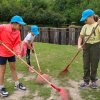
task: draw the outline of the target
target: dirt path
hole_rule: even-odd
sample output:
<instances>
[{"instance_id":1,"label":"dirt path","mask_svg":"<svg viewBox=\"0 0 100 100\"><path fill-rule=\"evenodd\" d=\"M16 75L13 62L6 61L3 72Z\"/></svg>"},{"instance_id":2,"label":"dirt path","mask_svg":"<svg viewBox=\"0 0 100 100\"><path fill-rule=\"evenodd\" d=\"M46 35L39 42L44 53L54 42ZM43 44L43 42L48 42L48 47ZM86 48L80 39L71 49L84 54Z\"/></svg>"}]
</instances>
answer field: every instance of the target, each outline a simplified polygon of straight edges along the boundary
<instances>
[{"instance_id":1,"label":"dirt path","mask_svg":"<svg viewBox=\"0 0 100 100\"><path fill-rule=\"evenodd\" d=\"M82 100L82 99L79 92L78 86L78 82L71 80L69 80L68 84L69 82L70 86L63 87L68 90L72 99L70 100ZM14 91L14 93L8 97L6 98L1 98L0 96L0 100L21 100L25 100L23 99L20 98L27 96L25 97L28 97L30 94L30 93L30 91L29 90L23 91L25 92L21 91L17 90L19 91ZM55 89L51 89L51 93L50 98L49 96L47 100L61 100L61 98ZM34 91L36 92L34 94L31 94L31 95L33 95L33 97L34 98L30 99L29 100L44 100L43 98L38 96L38 91ZM30 80L35 76L31 75L26 77L22 74L24 73L20 73L18 74L19 78L25 77L23 78L27 81ZM55 83L53 84L59 87L60 86L59 82L60 83L57 79L52 78L52 83ZM11 79L8 79L9 82L11 82ZM47 87L50 87L50 85L47 85ZM26 100L28 99L24 99Z\"/></svg>"},{"instance_id":2,"label":"dirt path","mask_svg":"<svg viewBox=\"0 0 100 100\"><path fill-rule=\"evenodd\" d=\"M71 95L72 100L83 100L80 95L79 87L79 83L75 81L71 80L70 79L68 83L72 86L68 87L67 87L70 93L70 97Z\"/></svg>"}]
</instances>

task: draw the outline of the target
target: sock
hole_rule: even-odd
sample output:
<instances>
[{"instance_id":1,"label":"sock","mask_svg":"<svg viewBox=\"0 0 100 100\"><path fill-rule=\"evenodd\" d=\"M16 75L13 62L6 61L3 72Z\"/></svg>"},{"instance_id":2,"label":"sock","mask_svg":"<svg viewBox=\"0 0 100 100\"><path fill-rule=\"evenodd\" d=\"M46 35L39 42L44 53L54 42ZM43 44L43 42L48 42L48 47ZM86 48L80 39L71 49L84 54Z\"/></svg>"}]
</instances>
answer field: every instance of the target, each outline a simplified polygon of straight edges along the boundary
<instances>
[{"instance_id":1,"label":"sock","mask_svg":"<svg viewBox=\"0 0 100 100\"><path fill-rule=\"evenodd\" d=\"M15 81L15 85L16 87L19 83L19 81Z\"/></svg>"},{"instance_id":2,"label":"sock","mask_svg":"<svg viewBox=\"0 0 100 100\"><path fill-rule=\"evenodd\" d=\"M0 91L3 87L4 89L4 85L0 85Z\"/></svg>"}]
</instances>

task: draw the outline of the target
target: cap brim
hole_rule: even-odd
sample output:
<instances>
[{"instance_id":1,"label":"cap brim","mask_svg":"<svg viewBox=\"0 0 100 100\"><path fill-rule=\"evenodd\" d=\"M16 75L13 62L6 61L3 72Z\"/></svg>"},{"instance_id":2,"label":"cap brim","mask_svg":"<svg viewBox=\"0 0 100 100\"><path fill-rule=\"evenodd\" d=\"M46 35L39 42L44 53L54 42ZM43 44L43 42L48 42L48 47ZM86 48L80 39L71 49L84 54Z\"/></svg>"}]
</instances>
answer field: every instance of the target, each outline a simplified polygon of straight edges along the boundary
<instances>
[{"instance_id":1,"label":"cap brim","mask_svg":"<svg viewBox=\"0 0 100 100\"><path fill-rule=\"evenodd\" d=\"M40 33L37 31L32 33L35 35L38 35Z\"/></svg>"},{"instance_id":2,"label":"cap brim","mask_svg":"<svg viewBox=\"0 0 100 100\"><path fill-rule=\"evenodd\" d=\"M85 17L83 17L79 20L82 22L86 20L87 16Z\"/></svg>"},{"instance_id":3,"label":"cap brim","mask_svg":"<svg viewBox=\"0 0 100 100\"><path fill-rule=\"evenodd\" d=\"M81 22L85 21L88 17L94 15L94 14L94 13L87 16L82 16L82 18L80 20Z\"/></svg>"},{"instance_id":4,"label":"cap brim","mask_svg":"<svg viewBox=\"0 0 100 100\"><path fill-rule=\"evenodd\" d=\"M26 23L24 22L18 22L18 24L22 25L26 25Z\"/></svg>"}]
</instances>

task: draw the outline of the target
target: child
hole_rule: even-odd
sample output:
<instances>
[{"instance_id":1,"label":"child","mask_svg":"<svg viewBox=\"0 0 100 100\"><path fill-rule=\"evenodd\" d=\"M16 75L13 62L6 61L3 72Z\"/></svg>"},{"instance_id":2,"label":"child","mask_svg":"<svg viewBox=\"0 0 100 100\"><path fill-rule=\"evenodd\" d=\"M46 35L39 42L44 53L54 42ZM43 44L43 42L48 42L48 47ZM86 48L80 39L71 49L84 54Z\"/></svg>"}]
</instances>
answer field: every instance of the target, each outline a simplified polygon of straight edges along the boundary
<instances>
[{"instance_id":1,"label":"child","mask_svg":"<svg viewBox=\"0 0 100 100\"><path fill-rule=\"evenodd\" d=\"M22 18L21 17L16 15L17 16L13 16L11 19L11 23L10 24L6 24L0 25L0 41L1 41L8 47L13 51L16 51L16 53L19 57L20 55L20 33L19 29L20 30L22 25L26 25L25 24ZM18 89L22 90L26 90L26 87L22 85L24 84L20 83L19 83L16 70L16 64L15 66L16 60L15 55L8 50L1 44L0 45L0 95L2 95L4 97L8 96L9 94L6 90L5 86L4 85L4 78L6 67L7 60L9 62L10 68L12 75L13 79L15 82L15 88Z\"/></svg>"},{"instance_id":2,"label":"child","mask_svg":"<svg viewBox=\"0 0 100 100\"><path fill-rule=\"evenodd\" d=\"M83 64L84 74L83 78L84 82L79 86L82 88L87 87L89 85L90 79L91 81L91 88L95 89L97 88L96 79L98 65L100 57L100 26L98 26L93 34L87 42L83 48ZM85 25L83 26L81 31L80 34L78 41L78 49L81 49L81 46L83 39L86 40L94 28L96 27L98 19L95 19L96 16L94 16L94 11L90 9L86 9L88 10L83 11L81 20L79 20L85 22Z\"/></svg>"},{"instance_id":3,"label":"child","mask_svg":"<svg viewBox=\"0 0 100 100\"><path fill-rule=\"evenodd\" d=\"M32 26L31 27L31 32L28 32L27 36L25 38L22 43L21 55L22 57L26 55L26 59L28 65L29 64L31 68L30 57L30 51L33 47L33 43L35 36L39 34L38 27L39 26L34 25ZM29 71L32 72L30 68L29 67ZM32 52L34 53L33 49Z\"/></svg>"}]
</instances>

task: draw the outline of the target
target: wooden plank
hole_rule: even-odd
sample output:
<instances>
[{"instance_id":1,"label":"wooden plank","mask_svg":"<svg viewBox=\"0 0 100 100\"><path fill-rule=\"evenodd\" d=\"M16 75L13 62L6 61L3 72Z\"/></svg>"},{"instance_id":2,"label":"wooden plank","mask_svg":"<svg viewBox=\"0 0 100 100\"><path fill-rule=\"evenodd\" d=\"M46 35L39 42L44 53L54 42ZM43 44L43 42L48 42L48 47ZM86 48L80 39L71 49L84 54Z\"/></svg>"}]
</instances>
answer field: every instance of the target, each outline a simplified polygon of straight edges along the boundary
<instances>
[{"instance_id":1,"label":"wooden plank","mask_svg":"<svg viewBox=\"0 0 100 100\"><path fill-rule=\"evenodd\" d=\"M61 44L66 44L67 43L66 38L67 40L66 35L66 29L61 29Z\"/></svg>"},{"instance_id":2,"label":"wooden plank","mask_svg":"<svg viewBox=\"0 0 100 100\"><path fill-rule=\"evenodd\" d=\"M49 36L49 43L54 43L54 29L50 28L49 31L50 29Z\"/></svg>"},{"instance_id":3,"label":"wooden plank","mask_svg":"<svg viewBox=\"0 0 100 100\"><path fill-rule=\"evenodd\" d=\"M79 35L80 35L81 28L75 28L75 44L77 45Z\"/></svg>"},{"instance_id":4,"label":"wooden plank","mask_svg":"<svg viewBox=\"0 0 100 100\"><path fill-rule=\"evenodd\" d=\"M54 34L53 32L54 38L54 39L53 43L56 44L60 44L59 41L59 30L55 29L53 29Z\"/></svg>"},{"instance_id":5,"label":"wooden plank","mask_svg":"<svg viewBox=\"0 0 100 100\"><path fill-rule=\"evenodd\" d=\"M42 42L48 43L49 41L48 28L46 28L42 27L40 33L41 31L40 35L42 32L41 41Z\"/></svg>"},{"instance_id":6,"label":"wooden plank","mask_svg":"<svg viewBox=\"0 0 100 100\"><path fill-rule=\"evenodd\" d=\"M69 44L69 28L66 28L66 44Z\"/></svg>"},{"instance_id":7,"label":"wooden plank","mask_svg":"<svg viewBox=\"0 0 100 100\"><path fill-rule=\"evenodd\" d=\"M75 45L75 28L71 28L70 26L69 31L69 44L71 45Z\"/></svg>"}]
</instances>

